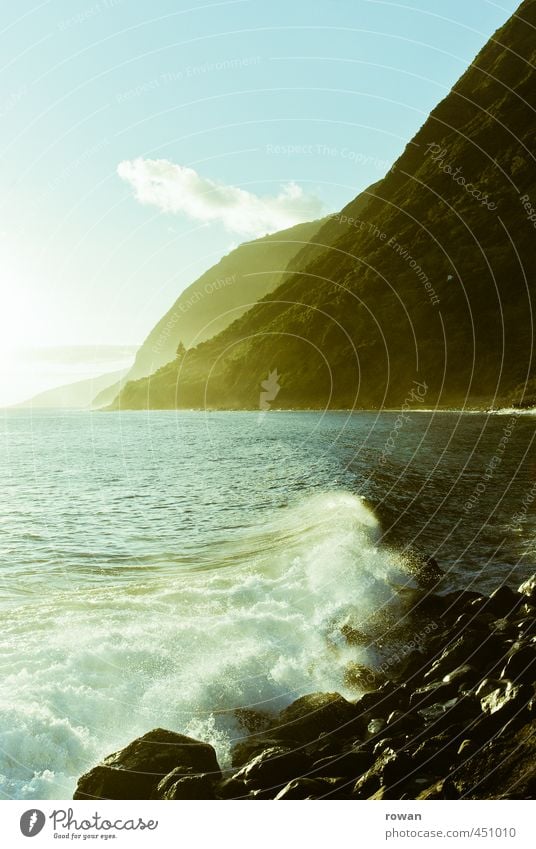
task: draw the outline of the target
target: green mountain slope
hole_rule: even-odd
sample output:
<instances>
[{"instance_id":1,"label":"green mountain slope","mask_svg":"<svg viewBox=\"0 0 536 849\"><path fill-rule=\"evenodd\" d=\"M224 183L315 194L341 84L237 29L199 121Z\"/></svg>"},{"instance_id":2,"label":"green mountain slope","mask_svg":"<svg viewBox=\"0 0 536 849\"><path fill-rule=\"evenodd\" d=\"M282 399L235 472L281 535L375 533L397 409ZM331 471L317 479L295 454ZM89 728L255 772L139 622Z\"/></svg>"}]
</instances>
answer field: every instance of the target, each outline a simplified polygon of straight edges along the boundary
<instances>
[{"instance_id":1,"label":"green mountain slope","mask_svg":"<svg viewBox=\"0 0 536 849\"><path fill-rule=\"evenodd\" d=\"M132 380L151 374L161 366L173 360L180 341L187 349L213 337L242 315L256 302L280 284L283 272L291 260L321 227L322 221L303 223L279 232L242 244L225 256L187 288L149 334L139 350L127 379ZM122 384L111 390L94 399L94 406L101 406L112 401Z\"/></svg>"},{"instance_id":2,"label":"green mountain slope","mask_svg":"<svg viewBox=\"0 0 536 849\"><path fill-rule=\"evenodd\" d=\"M518 401L535 388L532 352L536 227L536 0L525 0L511 19L491 39L445 99L434 110L385 178L324 224L308 246L295 257L281 286L214 338L195 347L148 379L126 384L116 406L258 408L262 381L277 370L279 392L271 385L272 407L367 407L413 405L475 406ZM419 382L422 395L416 401L414 380Z\"/></svg>"}]
</instances>

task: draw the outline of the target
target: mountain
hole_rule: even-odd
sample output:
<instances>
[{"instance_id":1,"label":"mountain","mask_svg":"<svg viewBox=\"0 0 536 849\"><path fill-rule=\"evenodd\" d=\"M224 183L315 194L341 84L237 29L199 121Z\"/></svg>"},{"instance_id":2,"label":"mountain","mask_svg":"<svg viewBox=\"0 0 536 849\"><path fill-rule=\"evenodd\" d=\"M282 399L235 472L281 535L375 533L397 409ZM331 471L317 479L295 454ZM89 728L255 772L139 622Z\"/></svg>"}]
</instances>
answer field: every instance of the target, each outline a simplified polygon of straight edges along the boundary
<instances>
[{"instance_id":1,"label":"mountain","mask_svg":"<svg viewBox=\"0 0 536 849\"><path fill-rule=\"evenodd\" d=\"M127 379L132 380L149 375L174 359L179 343L189 348L213 337L242 315L254 304L280 284L289 262L322 226L323 220L300 224L287 229L240 245L223 258L183 291L170 309L151 331L139 350ZM94 399L94 406L104 406L111 403L124 384L124 380Z\"/></svg>"},{"instance_id":2,"label":"mountain","mask_svg":"<svg viewBox=\"0 0 536 849\"><path fill-rule=\"evenodd\" d=\"M20 409L36 408L45 409L84 409L90 407L96 394L106 391L108 387L115 386L126 376L129 370L123 370L61 386L41 393L26 401L16 405ZM111 402L115 396L111 396Z\"/></svg>"},{"instance_id":3,"label":"mountain","mask_svg":"<svg viewBox=\"0 0 536 849\"><path fill-rule=\"evenodd\" d=\"M327 221L294 258L279 287L216 336L192 348L148 378L126 384L115 404L119 408L170 407L257 408L261 402L288 408L434 406L481 406L526 402L536 391L532 352L535 273L536 149L536 0L525 0L504 26L495 33L445 99L441 101L384 178Z\"/></svg>"}]
</instances>

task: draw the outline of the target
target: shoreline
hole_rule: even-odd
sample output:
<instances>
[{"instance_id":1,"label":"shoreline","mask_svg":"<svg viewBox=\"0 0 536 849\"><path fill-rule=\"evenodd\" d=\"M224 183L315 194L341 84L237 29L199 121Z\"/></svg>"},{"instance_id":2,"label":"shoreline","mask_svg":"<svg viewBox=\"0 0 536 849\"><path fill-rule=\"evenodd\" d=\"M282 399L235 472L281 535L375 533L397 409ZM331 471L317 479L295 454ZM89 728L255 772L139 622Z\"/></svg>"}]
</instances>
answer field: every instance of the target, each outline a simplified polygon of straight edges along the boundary
<instances>
[{"instance_id":1,"label":"shoreline","mask_svg":"<svg viewBox=\"0 0 536 849\"><path fill-rule=\"evenodd\" d=\"M166 729L154 729L104 760L80 778L73 799L474 799L535 798L536 780L536 573L515 590L503 584L488 596L464 590L441 595L437 593L438 566L431 560L422 575L421 589L413 592L405 626L408 635L428 624L429 639L404 643L406 650L382 670L360 667L353 670L365 694L353 702L336 693L313 693L300 698L274 716L248 707L235 711L245 732L232 748L232 767L221 769L212 746ZM348 642L359 644L360 634L348 634Z\"/></svg>"}]
</instances>

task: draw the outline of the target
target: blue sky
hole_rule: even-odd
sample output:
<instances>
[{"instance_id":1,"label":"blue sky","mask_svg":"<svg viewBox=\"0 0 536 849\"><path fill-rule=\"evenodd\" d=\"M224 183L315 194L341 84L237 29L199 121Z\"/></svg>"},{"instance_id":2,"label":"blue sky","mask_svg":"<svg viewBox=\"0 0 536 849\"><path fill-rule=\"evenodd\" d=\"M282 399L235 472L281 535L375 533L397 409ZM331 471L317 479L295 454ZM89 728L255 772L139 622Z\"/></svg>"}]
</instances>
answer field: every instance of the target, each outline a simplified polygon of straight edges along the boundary
<instances>
[{"instance_id":1,"label":"blue sky","mask_svg":"<svg viewBox=\"0 0 536 849\"><path fill-rule=\"evenodd\" d=\"M451 0L448 4L426 0L404 3L375 0L237 0L215 3L191 0L21 0L2 9L0 84L0 261L2 265L1 347L4 352L32 346L129 346L139 344L185 286L233 246L259 232L341 207L383 173L490 36L519 5L512 0ZM221 208L209 209L200 200L217 183ZM154 179L165 173L166 184L155 192ZM227 204L238 214L224 212Z\"/></svg>"}]
</instances>

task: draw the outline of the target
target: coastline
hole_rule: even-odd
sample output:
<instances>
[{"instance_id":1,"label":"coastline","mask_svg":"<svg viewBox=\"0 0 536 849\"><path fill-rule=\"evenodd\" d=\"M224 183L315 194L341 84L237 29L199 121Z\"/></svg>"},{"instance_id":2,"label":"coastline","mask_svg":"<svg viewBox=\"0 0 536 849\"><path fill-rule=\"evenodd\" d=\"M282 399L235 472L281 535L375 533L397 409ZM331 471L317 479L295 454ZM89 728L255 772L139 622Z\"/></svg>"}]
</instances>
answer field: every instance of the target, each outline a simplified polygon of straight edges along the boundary
<instances>
[{"instance_id":1,"label":"coastline","mask_svg":"<svg viewBox=\"0 0 536 849\"><path fill-rule=\"evenodd\" d=\"M222 770L211 745L164 729L154 729L104 760L80 778L73 799L358 799L529 799L536 793L536 573L516 590L502 584L489 597L469 590L440 595L435 592L440 571L431 560L421 575L421 590L413 590L405 619L406 641L380 670L362 667L352 670L365 693L353 702L336 693L315 693L302 696L275 716L249 707L238 712L244 736L233 745L231 767ZM360 634L347 634L348 642L359 644Z\"/></svg>"}]
</instances>

